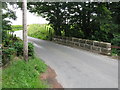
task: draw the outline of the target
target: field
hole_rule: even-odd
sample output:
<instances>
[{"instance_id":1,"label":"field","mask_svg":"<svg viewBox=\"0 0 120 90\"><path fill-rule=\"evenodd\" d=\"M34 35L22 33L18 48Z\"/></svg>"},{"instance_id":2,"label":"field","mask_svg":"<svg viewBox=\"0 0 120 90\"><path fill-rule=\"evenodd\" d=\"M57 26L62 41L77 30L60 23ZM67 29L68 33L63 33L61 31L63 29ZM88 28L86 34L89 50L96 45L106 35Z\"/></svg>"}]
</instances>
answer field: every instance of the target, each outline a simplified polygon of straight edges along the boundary
<instances>
[{"instance_id":1,"label":"field","mask_svg":"<svg viewBox=\"0 0 120 90\"><path fill-rule=\"evenodd\" d=\"M29 36L40 39L47 40L51 40L54 33L54 32L53 28L49 25L45 24L31 24L33 25L29 25L28 28L28 36Z\"/></svg>"},{"instance_id":2,"label":"field","mask_svg":"<svg viewBox=\"0 0 120 90\"><path fill-rule=\"evenodd\" d=\"M11 27L13 32L14 31L23 30L23 29L22 25L12 25Z\"/></svg>"}]
</instances>

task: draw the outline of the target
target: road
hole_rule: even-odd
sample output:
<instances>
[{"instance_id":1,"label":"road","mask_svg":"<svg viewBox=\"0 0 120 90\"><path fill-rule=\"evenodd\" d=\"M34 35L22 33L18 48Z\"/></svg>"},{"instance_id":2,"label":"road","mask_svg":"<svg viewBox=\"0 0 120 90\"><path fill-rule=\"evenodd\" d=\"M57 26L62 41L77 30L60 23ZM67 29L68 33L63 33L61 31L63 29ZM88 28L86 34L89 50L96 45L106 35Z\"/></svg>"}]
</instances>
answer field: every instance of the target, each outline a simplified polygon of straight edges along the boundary
<instances>
[{"instance_id":1,"label":"road","mask_svg":"<svg viewBox=\"0 0 120 90\"><path fill-rule=\"evenodd\" d=\"M46 41L30 37L28 37L29 41L33 43L35 47L35 51L36 55L44 61L46 61L44 62L56 71L57 77L56 78L61 85L65 88L118 88L118 60L112 59L110 57L90 52L80 49L73 48L66 46L58 44L48 41ZM16 31L15 33L17 36L22 38L22 31Z\"/></svg>"}]
</instances>

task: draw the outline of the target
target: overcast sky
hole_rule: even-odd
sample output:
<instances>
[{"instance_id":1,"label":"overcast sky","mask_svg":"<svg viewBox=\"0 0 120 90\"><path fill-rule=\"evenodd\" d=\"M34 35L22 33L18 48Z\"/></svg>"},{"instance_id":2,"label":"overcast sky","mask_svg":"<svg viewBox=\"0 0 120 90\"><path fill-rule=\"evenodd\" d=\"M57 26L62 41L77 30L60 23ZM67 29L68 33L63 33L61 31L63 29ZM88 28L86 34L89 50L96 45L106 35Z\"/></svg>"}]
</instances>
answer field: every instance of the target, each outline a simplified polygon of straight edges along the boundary
<instances>
[{"instance_id":1,"label":"overcast sky","mask_svg":"<svg viewBox=\"0 0 120 90\"><path fill-rule=\"evenodd\" d=\"M28 10L27 13L27 24L45 24L49 22L47 21L43 18L40 16L39 17L35 15L34 14L29 12ZM19 9L15 10L16 12L17 20L13 21L15 20L11 20L13 26L14 25L22 25L22 11Z\"/></svg>"}]
</instances>

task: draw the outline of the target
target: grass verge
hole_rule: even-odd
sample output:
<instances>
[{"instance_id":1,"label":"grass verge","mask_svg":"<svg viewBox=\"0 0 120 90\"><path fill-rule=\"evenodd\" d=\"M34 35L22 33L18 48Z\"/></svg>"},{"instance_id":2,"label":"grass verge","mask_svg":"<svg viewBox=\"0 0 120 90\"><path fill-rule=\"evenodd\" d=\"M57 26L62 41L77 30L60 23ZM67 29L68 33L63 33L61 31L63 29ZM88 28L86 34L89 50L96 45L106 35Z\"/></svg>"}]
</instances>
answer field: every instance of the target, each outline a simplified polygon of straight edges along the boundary
<instances>
[{"instance_id":1,"label":"grass verge","mask_svg":"<svg viewBox=\"0 0 120 90\"><path fill-rule=\"evenodd\" d=\"M4 88L48 88L48 87L47 83L46 83L39 79L40 74L46 71L47 67L45 63L37 58L32 58L28 60L30 61L26 62L25 61L18 58L16 61L16 59L11 61L9 65L5 68L4 69L2 73L3 78L2 76L3 83L2 81L3 87Z\"/></svg>"}]
</instances>

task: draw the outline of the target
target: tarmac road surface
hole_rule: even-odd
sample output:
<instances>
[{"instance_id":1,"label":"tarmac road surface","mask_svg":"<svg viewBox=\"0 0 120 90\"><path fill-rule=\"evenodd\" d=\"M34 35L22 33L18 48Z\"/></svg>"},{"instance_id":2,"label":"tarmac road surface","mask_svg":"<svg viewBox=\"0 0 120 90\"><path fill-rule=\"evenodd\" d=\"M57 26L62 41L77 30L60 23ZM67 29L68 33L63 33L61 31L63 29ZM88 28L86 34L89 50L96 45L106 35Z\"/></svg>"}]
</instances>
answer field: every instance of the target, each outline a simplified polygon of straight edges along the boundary
<instances>
[{"instance_id":1,"label":"tarmac road surface","mask_svg":"<svg viewBox=\"0 0 120 90\"><path fill-rule=\"evenodd\" d=\"M57 76L56 78L61 85L65 88L118 88L118 60L112 59L110 57L90 52L80 49L73 48L66 46L54 43L54 42L47 41L34 38L30 37L28 37L29 41L33 43L35 47L35 51L36 55L44 61L48 65L53 69L54 69L57 74ZM15 33L17 36L22 38L22 31L16 31Z\"/></svg>"}]
</instances>

